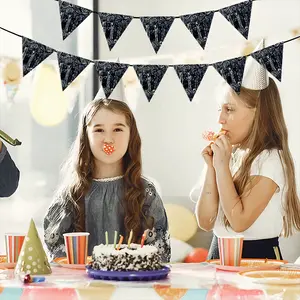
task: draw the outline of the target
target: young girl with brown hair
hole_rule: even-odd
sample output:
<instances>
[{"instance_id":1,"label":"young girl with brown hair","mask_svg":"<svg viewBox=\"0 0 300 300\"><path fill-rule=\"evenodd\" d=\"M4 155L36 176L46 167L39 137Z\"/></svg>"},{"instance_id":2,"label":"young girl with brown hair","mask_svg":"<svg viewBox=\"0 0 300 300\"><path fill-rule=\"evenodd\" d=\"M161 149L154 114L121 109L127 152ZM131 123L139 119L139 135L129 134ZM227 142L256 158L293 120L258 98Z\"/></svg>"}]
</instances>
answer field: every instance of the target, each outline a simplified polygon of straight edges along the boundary
<instances>
[{"instance_id":1,"label":"young girl with brown hair","mask_svg":"<svg viewBox=\"0 0 300 300\"><path fill-rule=\"evenodd\" d=\"M105 242L105 232L108 231L109 243L113 243L115 231L124 236L125 243L132 229L133 235L133 242L139 243L144 231L148 229L147 237L144 243L156 246L164 262L168 262L170 258L170 245L167 216L162 201L153 184L142 176L141 147L141 141L134 116L125 102L109 99L91 101L87 106L82 116L77 137L71 155L65 166L65 180L49 209L44 219L45 241L52 257L65 256L63 233L85 231L90 232L88 252L90 256L94 246Z\"/></svg>"}]
</instances>

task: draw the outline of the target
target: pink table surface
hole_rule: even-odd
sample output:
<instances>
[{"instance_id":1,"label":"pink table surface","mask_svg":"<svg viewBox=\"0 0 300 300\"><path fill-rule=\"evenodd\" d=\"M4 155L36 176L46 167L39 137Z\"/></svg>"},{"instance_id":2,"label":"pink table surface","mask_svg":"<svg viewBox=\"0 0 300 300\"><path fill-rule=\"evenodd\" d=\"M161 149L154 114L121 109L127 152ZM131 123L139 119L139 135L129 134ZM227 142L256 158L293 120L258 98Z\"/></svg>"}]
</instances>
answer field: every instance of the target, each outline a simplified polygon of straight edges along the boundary
<instances>
[{"instance_id":1,"label":"pink table surface","mask_svg":"<svg viewBox=\"0 0 300 300\"><path fill-rule=\"evenodd\" d=\"M171 266L171 272L167 279L158 281L144 282L128 282L95 280L88 277L85 270L73 270L62 267L53 266L51 275L46 276L46 281L42 283L23 284L19 279L14 277L13 270L10 270L0 273L0 300L71 300L92 300L97 299L112 300L129 299L127 300L142 299L179 299L188 300L193 299L197 300L208 299L270 299L270 297L276 297L273 299L299 299L300 295L300 288L293 286L266 286L256 285L236 273L229 272L217 271L212 265L194 264L175 264Z\"/></svg>"}]
</instances>

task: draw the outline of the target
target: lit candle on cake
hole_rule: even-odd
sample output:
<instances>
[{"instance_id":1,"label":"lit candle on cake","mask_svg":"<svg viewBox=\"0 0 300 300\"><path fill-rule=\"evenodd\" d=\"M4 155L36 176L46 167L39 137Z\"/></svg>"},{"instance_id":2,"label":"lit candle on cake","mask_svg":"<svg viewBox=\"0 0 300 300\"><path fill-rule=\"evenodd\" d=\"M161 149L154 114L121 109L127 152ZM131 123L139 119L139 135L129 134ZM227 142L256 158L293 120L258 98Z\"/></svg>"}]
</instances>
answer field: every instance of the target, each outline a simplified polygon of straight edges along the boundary
<instances>
[{"instance_id":1,"label":"lit candle on cake","mask_svg":"<svg viewBox=\"0 0 300 300\"><path fill-rule=\"evenodd\" d=\"M105 240L107 246L108 244L108 232L106 230L105 235Z\"/></svg>"},{"instance_id":2,"label":"lit candle on cake","mask_svg":"<svg viewBox=\"0 0 300 300\"><path fill-rule=\"evenodd\" d=\"M114 248L116 248L117 238L117 231L114 231Z\"/></svg>"},{"instance_id":3,"label":"lit candle on cake","mask_svg":"<svg viewBox=\"0 0 300 300\"><path fill-rule=\"evenodd\" d=\"M146 240L147 230L145 230L142 236L141 241L141 248L144 246L145 238Z\"/></svg>"},{"instance_id":4,"label":"lit candle on cake","mask_svg":"<svg viewBox=\"0 0 300 300\"><path fill-rule=\"evenodd\" d=\"M133 235L133 231L131 230L129 235L128 242L128 246L129 248L132 240Z\"/></svg>"},{"instance_id":5,"label":"lit candle on cake","mask_svg":"<svg viewBox=\"0 0 300 300\"><path fill-rule=\"evenodd\" d=\"M117 250L119 250L121 245L123 241L123 237L124 238L121 234L120 237L120 239L118 245L117 246Z\"/></svg>"}]
</instances>

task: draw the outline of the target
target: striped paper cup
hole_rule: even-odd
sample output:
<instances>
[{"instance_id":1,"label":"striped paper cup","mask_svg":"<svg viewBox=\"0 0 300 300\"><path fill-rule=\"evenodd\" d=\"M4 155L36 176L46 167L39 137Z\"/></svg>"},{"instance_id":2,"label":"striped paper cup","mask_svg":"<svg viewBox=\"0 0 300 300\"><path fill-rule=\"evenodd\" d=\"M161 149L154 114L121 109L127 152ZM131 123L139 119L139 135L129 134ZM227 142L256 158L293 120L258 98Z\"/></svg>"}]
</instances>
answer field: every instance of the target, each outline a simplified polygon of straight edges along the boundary
<instances>
[{"instance_id":1,"label":"striped paper cup","mask_svg":"<svg viewBox=\"0 0 300 300\"><path fill-rule=\"evenodd\" d=\"M87 263L87 259L88 239L89 233L87 232L75 232L73 233L67 233L63 234L65 243L66 251L67 258L68 264L85 264Z\"/></svg>"},{"instance_id":2,"label":"striped paper cup","mask_svg":"<svg viewBox=\"0 0 300 300\"><path fill-rule=\"evenodd\" d=\"M220 265L229 266L240 266L241 258L242 257L243 243L244 238L241 234L237 236L227 237L218 237L218 242L220 261Z\"/></svg>"},{"instance_id":3,"label":"striped paper cup","mask_svg":"<svg viewBox=\"0 0 300 300\"><path fill-rule=\"evenodd\" d=\"M5 243L6 249L7 263L16 263L18 259L25 237L25 234L11 233L6 233L5 236Z\"/></svg>"}]
</instances>

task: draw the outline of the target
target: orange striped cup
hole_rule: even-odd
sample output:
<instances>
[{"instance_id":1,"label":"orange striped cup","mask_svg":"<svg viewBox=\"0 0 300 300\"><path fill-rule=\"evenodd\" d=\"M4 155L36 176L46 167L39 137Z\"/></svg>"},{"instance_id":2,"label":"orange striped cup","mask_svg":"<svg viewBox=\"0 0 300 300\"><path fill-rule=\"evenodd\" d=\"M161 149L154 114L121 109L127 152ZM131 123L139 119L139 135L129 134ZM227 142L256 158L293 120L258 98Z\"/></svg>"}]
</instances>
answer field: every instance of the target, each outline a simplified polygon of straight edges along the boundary
<instances>
[{"instance_id":1,"label":"orange striped cup","mask_svg":"<svg viewBox=\"0 0 300 300\"><path fill-rule=\"evenodd\" d=\"M18 259L25 237L25 234L10 233L6 233L5 236L5 243L6 249L7 263L16 263Z\"/></svg>"},{"instance_id":2,"label":"orange striped cup","mask_svg":"<svg viewBox=\"0 0 300 300\"><path fill-rule=\"evenodd\" d=\"M241 258L242 258L243 242L244 238L241 234L237 236L227 237L218 237L218 244L220 260L220 265L231 266L240 266Z\"/></svg>"},{"instance_id":3,"label":"orange striped cup","mask_svg":"<svg viewBox=\"0 0 300 300\"><path fill-rule=\"evenodd\" d=\"M68 264L87 264L88 239L89 233L87 232L75 232L73 233L67 233L63 234L65 243L66 251L67 258Z\"/></svg>"}]
</instances>

